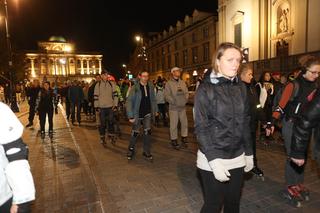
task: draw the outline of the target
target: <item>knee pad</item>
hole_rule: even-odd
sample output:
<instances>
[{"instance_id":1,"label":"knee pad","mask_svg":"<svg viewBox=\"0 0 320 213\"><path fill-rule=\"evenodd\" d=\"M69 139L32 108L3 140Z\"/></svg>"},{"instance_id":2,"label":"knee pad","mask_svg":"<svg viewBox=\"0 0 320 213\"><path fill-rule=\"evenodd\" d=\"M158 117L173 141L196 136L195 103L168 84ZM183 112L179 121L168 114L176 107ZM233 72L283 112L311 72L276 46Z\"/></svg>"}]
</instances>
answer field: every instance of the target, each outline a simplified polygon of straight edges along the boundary
<instances>
[{"instance_id":1,"label":"knee pad","mask_svg":"<svg viewBox=\"0 0 320 213\"><path fill-rule=\"evenodd\" d=\"M138 137L139 133L140 132L132 131L131 134L133 137Z\"/></svg>"},{"instance_id":2,"label":"knee pad","mask_svg":"<svg viewBox=\"0 0 320 213\"><path fill-rule=\"evenodd\" d=\"M151 129L144 129L144 135L151 135Z\"/></svg>"},{"instance_id":3,"label":"knee pad","mask_svg":"<svg viewBox=\"0 0 320 213\"><path fill-rule=\"evenodd\" d=\"M27 160L29 151L28 146L23 142L21 138L17 140L10 143L4 144L3 145L5 151L6 157L7 157L9 162L15 161L18 160Z\"/></svg>"}]
</instances>

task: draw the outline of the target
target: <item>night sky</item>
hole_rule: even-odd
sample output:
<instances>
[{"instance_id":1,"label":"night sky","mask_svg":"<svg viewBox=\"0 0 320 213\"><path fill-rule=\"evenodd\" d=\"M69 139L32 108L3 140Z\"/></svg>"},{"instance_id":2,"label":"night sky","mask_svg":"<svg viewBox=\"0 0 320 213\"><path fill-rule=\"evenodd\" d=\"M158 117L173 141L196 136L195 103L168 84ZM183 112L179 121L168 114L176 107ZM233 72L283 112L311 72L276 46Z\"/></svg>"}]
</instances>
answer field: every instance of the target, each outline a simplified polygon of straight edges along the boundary
<instances>
[{"instance_id":1,"label":"night sky","mask_svg":"<svg viewBox=\"0 0 320 213\"><path fill-rule=\"evenodd\" d=\"M62 36L76 44L76 49L80 51L97 51L103 53L104 57L104 66L109 70L115 74L121 68L121 64L128 62L129 56L135 47L134 35L138 33L156 32L168 29L170 25L175 25L177 20L183 21L185 14L191 15L195 8L199 10L216 13L218 0L202 0L180 1L169 0L155 1L132 1L90 0L7 0L9 5L9 17L12 41L15 50L37 50L37 41L46 41L50 36L55 35ZM0 24L2 33L4 25Z\"/></svg>"}]
</instances>

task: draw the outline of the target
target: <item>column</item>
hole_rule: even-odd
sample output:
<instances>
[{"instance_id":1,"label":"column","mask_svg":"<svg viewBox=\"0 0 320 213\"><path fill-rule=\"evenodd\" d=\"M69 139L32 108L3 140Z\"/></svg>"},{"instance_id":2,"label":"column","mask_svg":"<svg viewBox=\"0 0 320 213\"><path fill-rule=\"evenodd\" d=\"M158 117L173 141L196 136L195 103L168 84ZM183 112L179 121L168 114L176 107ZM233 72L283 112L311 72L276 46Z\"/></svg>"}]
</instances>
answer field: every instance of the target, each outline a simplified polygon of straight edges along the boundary
<instances>
[{"instance_id":1,"label":"column","mask_svg":"<svg viewBox=\"0 0 320 213\"><path fill-rule=\"evenodd\" d=\"M66 65L65 64L61 64L62 74L63 75L65 76L66 74Z\"/></svg>"},{"instance_id":2,"label":"column","mask_svg":"<svg viewBox=\"0 0 320 213\"><path fill-rule=\"evenodd\" d=\"M99 59L99 74L101 74L102 68L102 61L103 60Z\"/></svg>"},{"instance_id":3,"label":"column","mask_svg":"<svg viewBox=\"0 0 320 213\"><path fill-rule=\"evenodd\" d=\"M31 76L34 77L35 77L36 73L35 75L34 61L34 59L33 58L29 59L31 60Z\"/></svg>"},{"instance_id":4,"label":"column","mask_svg":"<svg viewBox=\"0 0 320 213\"><path fill-rule=\"evenodd\" d=\"M58 75L59 73L57 62L57 60L55 57L54 61L55 75Z\"/></svg>"},{"instance_id":5,"label":"column","mask_svg":"<svg viewBox=\"0 0 320 213\"><path fill-rule=\"evenodd\" d=\"M94 76L96 73L96 64L94 60L93 62L94 64L92 66Z\"/></svg>"},{"instance_id":6,"label":"column","mask_svg":"<svg viewBox=\"0 0 320 213\"><path fill-rule=\"evenodd\" d=\"M81 75L85 74L84 73L83 63L83 59L80 59L81 65Z\"/></svg>"},{"instance_id":7,"label":"column","mask_svg":"<svg viewBox=\"0 0 320 213\"><path fill-rule=\"evenodd\" d=\"M90 60L87 60L87 74L90 75L90 71L89 64Z\"/></svg>"}]
</instances>

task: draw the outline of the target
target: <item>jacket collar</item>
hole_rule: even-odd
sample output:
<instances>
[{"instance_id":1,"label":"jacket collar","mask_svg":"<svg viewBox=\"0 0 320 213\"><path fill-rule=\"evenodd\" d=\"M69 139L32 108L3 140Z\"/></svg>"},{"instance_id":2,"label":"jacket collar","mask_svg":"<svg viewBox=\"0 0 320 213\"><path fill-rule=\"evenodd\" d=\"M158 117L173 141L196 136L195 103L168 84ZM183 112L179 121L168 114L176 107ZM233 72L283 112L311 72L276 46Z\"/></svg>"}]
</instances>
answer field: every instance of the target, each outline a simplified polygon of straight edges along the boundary
<instances>
[{"instance_id":1,"label":"jacket collar","mask_svg":"<svg viewBox=\"0 0 320 213\"><path fill-rule=\"evenodd\" d=\"M235 78L229 79L227 78L222 75L223 74L212 72L212 70L208 70L210 71L206 72L204 79L204 81L213 84L232 84L240 82L238 76L233 77Z\"/></svg>"}]
</instances>

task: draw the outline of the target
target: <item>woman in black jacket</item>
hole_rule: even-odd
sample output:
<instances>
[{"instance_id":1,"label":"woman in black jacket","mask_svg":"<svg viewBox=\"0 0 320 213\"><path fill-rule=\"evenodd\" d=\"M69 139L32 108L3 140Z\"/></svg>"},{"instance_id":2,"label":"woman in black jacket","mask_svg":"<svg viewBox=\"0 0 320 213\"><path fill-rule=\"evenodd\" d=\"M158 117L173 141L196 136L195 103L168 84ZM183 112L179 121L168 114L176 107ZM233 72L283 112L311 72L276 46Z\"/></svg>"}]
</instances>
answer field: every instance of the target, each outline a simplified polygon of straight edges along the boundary
<instances>
[{"instance_id":1,"label":"woman in black jacket","mask_svg":"<svg viewBox=\"0 0 320 213\"><path fill-rule=\"evenodd\" d=\"M39 93L39 95L37 101L37 110L39 115L40 125L41 138L44 139L45 137L45 129L46 117L48 114L49 130L49 137L52 138L53 134L53 122L54 102L54 95L53 91L50 87L50 83L49 82L45 82Z\"/></svg>"},{"instance_id":2,"label":"woman in black jacket","mask_svg":"<svg viewBox=\"0 0 320 213\"><path fill-rule=\"evenodd\" d=\"M221 43L218 48L215 56L213 59L213 70L207 72L204 80L196 92L194 110L195 116L195 130L199 147L197 158L197 164L203 185L204 189L204 204L201 211L203 213L213 213L221 211L222 206L224 206L224 212L239 212L240 198L242 182L244 173L249 171L254 167L253 158L252 145L250 131L250 108L245 85L238 79L237 75L238 69L242 60L242 53L239 47L231 43Z\"/></svg>"},{"instance_id":3,"label":"woman in black jacket","mask_svg":"<svg viewBox=\"0 0 320 213\"><path fill-rule=\"evenodd\" d=\"M319 134L320 124L319 126L320 120L320 90L315 95L314 99L306 106L301 114L295 122L293 128L293 133L291 146L290 155L292 161L299 166L303 166L307 157L307 153L310 140L311 139L312 129L315 128L317 133L315 139L315 144L312 150L313 152L313 156L317 161L320 167L320 139ZM320 68L319 71L320 73Z\"/></svg>"}]
</instances>

